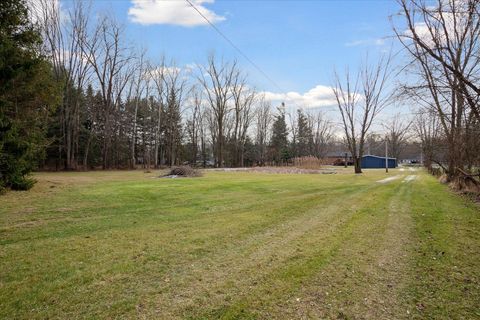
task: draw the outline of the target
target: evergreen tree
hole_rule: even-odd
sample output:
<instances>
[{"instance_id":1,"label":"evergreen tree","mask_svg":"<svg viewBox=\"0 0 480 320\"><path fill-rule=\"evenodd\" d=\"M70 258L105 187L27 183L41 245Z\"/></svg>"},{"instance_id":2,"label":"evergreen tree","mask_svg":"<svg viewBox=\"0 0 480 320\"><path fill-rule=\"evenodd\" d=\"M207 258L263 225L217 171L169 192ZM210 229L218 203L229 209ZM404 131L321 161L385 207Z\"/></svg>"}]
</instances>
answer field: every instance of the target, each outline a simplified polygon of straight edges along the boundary
<instances>
[{"instance_id":1,"label":"evergreen tree","mask_svg":"<svg viewBox=\"0 0 480 320\"><path fill-rule=\"evenodd\" d=\"M254 143L251 138L247 135L245 139L245 144L243 149L244 159L244 166L253 166L256 161L256 147Z\"/></svg>"},{"instance_id":2,"label":"evergreen tree","mask_svg":"<svg viewBox=\"0 0 480 320\"><path fill-rule=\"evenodd\" d=\"M58 92L53 81L51 66L39 55L38 50L41 40L39 33L29 21L25 0L1 0L0 5L0 190L8 187L21 190L29 189L35 181L26 177L33 170L44 153L46 125L44 120L49 114L51 105L55 103L58 96Z\"/></svg>"},{"instance_id":3,"label":"evergreen tree","mask_svg":"<svg viewBox=\"0 0 480 320\"><path fill-rule=\"evenodd\" d=\"M271 144L270 144L272 160L276 162L284 161L290 159L290 153L288 149L288 131L286 122L285 117L284 105L282 102L282 108L279 108L279 112L276 116L272 127L272 131Z\"/></svg>"},{"instance_id":4,"label":"evergreen tree","mask_svg":"<svg viewBox=\"0 0 480 320\"><path fill-rule=\"evenodd\" d=\"M306 115L300 109L296 112L298 113L297 128L297 156L300 157L312 155L313 135L311 126L310 126Z\"/></svg>"},{"instance_id":5,"label":"evergreen tree","mask_svg":"<svg viewBox=\"0 0 480 320\"><path fill-rule=\"evenodd\" d=\"M177 92L172 88L169 93L167 100L167 103L164 116L165 122L165 131L164 133L166 145L166 156L167 164L172 165L179 164L179 156L181 152L181 144L183 136L183 130L181 121L180 104L180 98Z\"/></svg>"}]
</instances>

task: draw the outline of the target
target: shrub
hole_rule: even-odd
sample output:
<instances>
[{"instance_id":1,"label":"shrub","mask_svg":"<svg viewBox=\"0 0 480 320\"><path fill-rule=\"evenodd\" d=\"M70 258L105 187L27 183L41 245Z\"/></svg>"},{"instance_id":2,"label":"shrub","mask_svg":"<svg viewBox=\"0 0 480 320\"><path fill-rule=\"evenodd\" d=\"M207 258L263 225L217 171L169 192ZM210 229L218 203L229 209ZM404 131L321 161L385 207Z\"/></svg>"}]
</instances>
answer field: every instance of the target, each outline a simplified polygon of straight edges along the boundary
<instances>
[{"instance_id":1,"label":"shrub","mask_svg":"<svg viewBox=\"0 0 480 320\"><path fill-rule=\"evenodd\" d=\"M26 177L15 177L11 182L11 189L14 190L25 191L31 189L36 182L34 179Z\"/></svg>"}]
</instances>

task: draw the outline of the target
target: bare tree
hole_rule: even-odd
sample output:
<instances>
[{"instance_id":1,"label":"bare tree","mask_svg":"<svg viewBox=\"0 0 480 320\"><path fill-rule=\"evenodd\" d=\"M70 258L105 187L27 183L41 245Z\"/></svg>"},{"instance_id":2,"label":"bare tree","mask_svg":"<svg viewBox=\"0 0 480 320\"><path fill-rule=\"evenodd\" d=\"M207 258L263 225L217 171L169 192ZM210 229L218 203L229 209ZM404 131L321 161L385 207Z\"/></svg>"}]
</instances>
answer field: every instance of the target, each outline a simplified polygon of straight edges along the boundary
<instances>
[{"instance_id":1,"label":"bare tree","mask_svg":"<svg viewBox=\"0 0 480 320\"><path fill-rule=\"evenodd\" d=\"M161 134L162 120L162 114L164 110L166 102L166 92L165 79L166 73L165 58L161 57L159 65L151 66L149 68L149 76L150 80L152 80L155 91L155 95L157 102L156 118L157 120L155 130L154 155L154 163L156 169L162 162L162 157L160 157Z\"/></svg>"},{"instance_id":2,"label":"bare tree","mask_svg":"<svg viewBox=\"0 0 480 320\"><path fill-rule=\"evenodd\" d=\"M139 105L143 92L147 89L148 83L146 65L145 57L146 51L142 51L136 61L134 72L130 80L130 84L129 91L127 99L128 103L132 99L131 95L134 95L133 99L134 103L133 118L133 123L131 129L130 135L131 139L130 146L130 161L129 165L132 170L136 167L136 158L135 153L137 133L137 125L138 111Z\"/></svg>"},{"instance_id":3,"label":"bare tree","mask_svg":"<svg viewBox=\"0 0 480 320\"><path fill-rule=\"evenodd\" d=\"M402 13L408 32L400 31L394 26L397 37L412 56L419 61L428 62L428 67L443 73L447 83L456 94L461 95L477 119L480 120L480 109L479 105L480 97L480 57L478 53L480 49L480 2L476 0L437 0L433 3L421 0L399 0L402 9Z\"/></svg>"},{"instance_id":4,"label":"bare tree","mask_svg":"<svg viewBox=\"0 0 480 320\"><path fill-rule=\"evenodd\" d=\"M225 127L225 123L229 110L228 103L232 96L231 87L234 77L237 73L237 63L234 61L233 63L217 62L214 55L211 55L208 60L208 67L200 67L200 74L198 77L199 82L204 89L206 96L212 115L211 120L214 120L215 124L212 123L211 128L217 132L212 133L216 146L215 145L216 159L216 164L219 168L224 166Z\"/></svg>"},{"instance_id":5,"label":"bare tree","mask_svg":"<svg viewBox=\"0 0 480 320\"><path fill-rule=\"evenodd\" d=\"M390 155L398 160L407 144L410 136L409 131L411 127L412 122L403 120L399 114L397 114L388 121L383 125L387 134L388 141L389 155Z\"/></svg>"},{"instance_id":6,"label":"bare tree","mask_svg":"<svg viewBox=\"0 0 480 320\"><path fill-rule=\"evenodd\" d=\"M88 170L89 156L92 142L97 134L98 129L99 117L99 113L98 96L94 94L93 87L90 85L87 87L85 101L86 99L85 108L86 128L88 132L87 136L87 140L84 147L83 164L83 169Z\"/></svg>"},{"instance_id":7,"label":"bare tree","mask_svg":"<svg viewBox=\"0 0 480 320\"><path fill-rule=\"evenodd\" d=\"M420 139L424 165L431 170L433 162L441 165L441 153L438 149L441 139L440 132L441 132L439 123L437 115L433 112L427 110L427 112L419 113L415 119L413 123L413 127L417 134Z\"/></svg>"},{"instance_id":8,"label":"bare tree","mask_svg":"<svg viewBox=\"0 0 480 320\"><path fill-rule=\"evenodd\" d=\"M82 1L74 1L72 7L68 12L68 19L62 18L58 1L38 0L34 9L44 38L44 51L51 60L57 81L62 84L63 92L62 102L59 111L61 130L60 156L65 155L64 168L68 170L76 169L77 165L78 142L80 126L80 108L81 101L80 96L89 75L90 66L87 62L84 55L84 46L88 30L89 4Z\"/></svg>"},{"instance_id":9,"label":"bare tree","mask_svg":"<svg viewBox=\"0 0 480 320\"><path fill-rule=\"evenodd\" d=\"M103 102L103 111L104 123L102 153L103 162L102 165L104 169L111 167L110 155L112 138L114 132L114 121L113 117L120 103L124 89L133 73L132 69L127 70L133 57L128 49L123 42L123 29L114 21L104 17L99 23L91 36L84 42L84 54L88 60L96 76L97 85L100 90Z\"/></svg>"},{"instance_id":10,"label":"bare tree","mask_svg":"<svg viewBox=\"0 0 480 320\"><path fill-rule=\"evenodd\" d=\"M251 124L252 120L252 108L256 98L256 92L248 87L245 79L238 70L233 78L231 89L232 91L234 119L233 137L232 141L233 145L233 165L242 167L244 164L244 151L248 128Z\"/></svg>"},{"instance_id":11,"label":"bare tree","mask_svg":"<svg viewBox=\"0 0 480 320\"><path fill-rule=\"evenodd\" d=\"M347 69L343 80L335 71L333 90L341 116L344 131L347 144L354 161L354 169L355 173L362 173L361 166L361 161L364 151L365 139L370 129L375 118L391 101L392 97L392 93L387 91L388 80L391 73L390 66L391 56L380 58L376 65L369 65L367 58L365 64L361 67L358 73L352 77L352 74Z\"/></svg>"},{"instance_id":12,"label":"bare tree","mask_svg":"<svg viewBox=\"0 0 480 320\"><path fill-rule=\"evenodd\" d=\"M323 158L328 154L329 148L333 141L334 135L333 126L332 122L327 119L324 113L320 112L315 113L311 112L307 114L309 125L312 129L313 137L313 145L314 155L319 158Z\"/></svg>"},{"instance_id":13,"label":"bare tree","mask_svg":"<svg viewBox=\"0 0 480 320\"><path fill-rule=\"evenodd\" d=\"M197 160L198 153L199 139L199 135L203 139L201 132L202 128L201 118L203 109L203 96L201 90L200 92L196 87L192 88L192 93L191 97L192 101L191 111L188 120L187 118L186 128L190 143L191 147L191 158L190 160L192 164L196 164Z\"/></svg>"},{"instance_id":14,"label":"bare tree","mask_svg":"<svg viewBox=\"0 0 480 320\"><path fill-rule=\"evenodd\" d=\"M456 0L442 1L438 0L434 4L413 0L401 0L402 16L406 24L407 32L399 32L397 26L393 26L398 38L412 58L409 70L414 70L418 84L406 86L406 92L425 108L436 114L448 146L445 169L449 181L454 180L459 171L463 169L467 161L469 152L465 138L472 135L467 130L473 128L467 125L473 118L480 119L479 107L480 95L480 89L478 85L480 78L480 59L479 53L480 28L479 1L471 0L462 1Z\"/></svg>"},{"instance_id":15,"label":"bare tree","mask_svg":"<svg viewBox=\"0 0 480 320\"><path fill-rule=\"evenodd\" d=\"M267 147L269 140L270 127L271 127L273 119L272 108L270 102L266 101L264 96L261 96L257 107L255 111L256 123L256 143L258 148L257 152L258 152L257 158L258 158L259 165L264 166L266 161L267 155Z\"/></svg>"},{"instance_id":16,"label":"bare tree","mask_svg":"<svg viewBox=\"0 0 480 320\"><path fill-rule=\"evenodd\" d=\"M203 168L207 166L207 159L208 155L207 146L208 142L207 135L208 128L207 115L205 108L202 108L199 114L198 123L199 134L200 144L200 150Z\"/></svg>"}]
</instances>

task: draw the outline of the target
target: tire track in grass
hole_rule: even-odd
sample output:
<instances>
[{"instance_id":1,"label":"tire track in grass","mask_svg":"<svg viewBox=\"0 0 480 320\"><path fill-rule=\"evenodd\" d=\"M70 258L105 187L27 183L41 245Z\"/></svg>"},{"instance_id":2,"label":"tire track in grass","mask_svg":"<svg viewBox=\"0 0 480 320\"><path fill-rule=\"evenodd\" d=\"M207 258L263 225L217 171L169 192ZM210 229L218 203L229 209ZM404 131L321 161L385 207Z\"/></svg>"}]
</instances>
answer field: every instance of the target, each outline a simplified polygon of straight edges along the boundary
<instances>
[{"instance_id":1,"label":"tire track in grass","mask_svg":"<svg viewBox=\"0 0 480 320\"><path fill-rule=\"evenodd\" d=\"M126 220L136 220L150 216L152 212L156 213L152 218L153 222L177 222L181 225L182 221L186 223L187 228L191 228L192 213L187 211L178 212L179 200L174 198L168 198L160 203L156 202L150 206L144 207L135 202L129 204L130 208L126 209L124 204L106 198L104 194L110 194L111 192L87 189L82 191L77 187L77 193L83 196L69 203L69 210L63 210L57 214L59 201L64 205L61 199L49 204L50 207L37 209L34 216L23 222L26 228L20 228L22 225L0 224L0 245L5 245L31 241L40 241L56 237L62 238L67 236L88 234L111 230L113 228L122 228L131 226L125 223ZM199 208L209 214L223 214L227 209L233 212L245 209L245 205L250 205L255 210L258 205L258 201L237 203L232 202L234 195L229 195L226 200L224 194L217 197L214 208ZM285 202L296 201L300 198L304 198L308 201L312 194L325 191L311 188L299 194L298 190L288 192L282 197L282 202L278 204L278 199L270 199L262 200L262 206L278 206ZM192 202L198 201L201 206L203 197L184 192L177 196L182 198L183 209L191 207ZM101 198L95 198L94 205L90 196L86 202L85 197L91 193L96 194L103 194ZM205 214L195 217L200 221L205 219ZM100 190L108 190L108 185L102 185ZM231 182L230 187L238 186L238 183ZM146 190L152 186L147 185L141 188ZM207 197L212 200L211 189ZM221 184L217 183L216 189L221 188ZM70 191L61 196L68 197ZM72 207L72 203L76 205L83 203L77 207ZM253 194L252 200L259 196ZM124 190L124 195L129 193Z\"/></svg>"},{"instance_id":2,"label":"tire track in grass","mask_svg":"<svg viewBox=\"0 0 480 320\"><path fill-rule=\"evenodd\" d=\"M153 316L165 316L171 318L181 318L197 314L199 308L209 309L217 305L229 304L235 297L243 295L262 282L263 278L285 261L301 254L301 246L303 237L316 228L322 228L326 232L321 236L326 239L332 233L354 213L354 207L350 208L348 214L341 208L345 209L345 204L365 197L365 193L370 192L375 189L376 185L367 186L361 185L358 192L348 195L342 203L336 204L331 202L331 197L327 203L318 201L324 208L317 205L291 217L287 217L286 222L267 226L242 240L231 243L232 247L223 247L223 250L198 259L190 265L172 269L167 275L168 281L161 293L153 293L140 299L139 303L145 306L144 310L158 310Z\"/></svg>"},{"instance_id":3,"label":"tire track in grass","mask_svg":"<svg viewBox=\"0 0 480 320\"><path fill-rule=\"evenodd\" d=\"M191 300L194 307L202 306L195 293L206 293L212 296L204 298L212 301L216 298L223 303L224 292L214 291L218 287L222 290L235 293L235 289L230 290L228 281L239 284L241 290L249 290L251 275L256 273L256 268L264 268L263 274L285 259L290 258L290 251L295 255L301 241L296 239L300 236L293 236L292 229L307 233L312 220L301 218L314 215L313 207L329 206L334 199L350 200L345 195L347 188L339 185L325 193L326 188L319 188L316 193L308 194L313 188L310 184L305 191L289 195L287 202L284 197L276 202L274 213L260 209L265 203L257 203L254 213L248 211L249 206L235 206L233 212L226 212L224 208L199 220L194 216L185 216L175 223L169 220L167 227L176 228L186 219L190 228L188 232L201 235L199 249L208 249L202 256L191 255L188 243L177 243L165 248L167 252L158 253L158 246L162 246L176 237L170 233L161 234L165 239L161 242L153 219L144 220L152 223L152 227L146 230L131 226L125 220L121 226L115 221L112 231L97 234L107 241L98 248L91 248L103 257L99 259L95 258L90 261L95 277L107 280L106 284L99 286L84 282L84 272L77 273L73 280L78 279L79 287L72 285L72 279L60 274L55 274L55 270L66 268L58 264L58 257L49 253L44 257L52 257L50 275L56 277L57 283L41 288L48 300L37 302L37 305L47 307L52 296L58 297L55 308L45 309L44 317L69 314L105 314L114 317L120 315L110 306L121 301L139 300L138 308L140 316L149 314L142 311L149 306L140 302L160 288L171 292L166 296L177 300L177 292L187 294L179 299ZM179 313L169 305L172 300L167 301L161 315L183 317L185 309L179 305ZM49 241L43 241L45 246L54 244L50 251L60 250L65 245L63 238L56 235ZM146 256L155 252L158 259L151 262L140 257L133 262L131 256L147 249ZM204 290L205 282L191 277L202 276L203 271L208 274L206 280L213 279L213 285ZM163 281L165 272L154 269L163 267L174 274L169 284ZM264 212L271 216L264 220L243 220L247 215L260 216ZM89 241L76 237L78 233L68 233L64 234L72 241ZM298 246L280 241L285 235L291 233L292 242L296 242ZM268 242L276 244L275 254L282 253L278 257L270 254ZM228 225L228 229L221 230L224 225L218 221L240 219ZM251 256L253 261L260 261L260 266L251 264L247 267L244 261ZM182 278L186 273L186 281L194 280L190 283L172 281L176 275ZM135 312L135 303L133 307L123 308L123 312L128 309L133 318ZM157 236L153 239L150 234L144 235L145 231L149 233L157 232ZM238 275L230 276L230 270L234 271L239 270ZM219 241L209 242L212 237L219 237ZM142 268L136 261L147 262ZM365 185L362 179L362 185L358 184L358 189L363 189ZM217 281L216 277L223 274L225 278ZM148 242L150 249L141 248ZM172 260L171 253L179 257ZM283 209L288 209L286 214L281 213ZM240 232L232 228L243 228ZM185 236L184 241L193 240ZM366 196L362 190L359 196ZM267 256L262 255L262 251L267 252ZM84 294L75 295L81 290ZM291 222L301 219L297 224ZM293 209L301 212L289 212ZM117 249L126 245L121 251ZM191 260L195 265L190 267ZM230 238L229 230L233 231ZM228 242L225 246L221 241ZM123 220L128 216L122 215ZM245 228L244 225L254 226ZM206 309L211 308L211 303ZM216 272L219 267L220 273Z\"/></svg>"},{"instance_id":4,"label":"tire track in grass","mask_svg":"<svg viewBox=\"0 0 480 320\"><path fill-rule=\"evenodd\" d=\"M365 208L363 224L358 224L347 239L342 243L335 258L309 283L284 305L274 311L273 318L282 318L285 314L287 318L325 318L358 319L400 319L408 316L404 298L401 294L408 277L408 265L412 224L409 208L410 191L407 186L398 183L390 186L388 191L384 195L384 199L373 206Z\"/></svg>"},{"instance_id":5,"label":"tire track in grass","mask_svg":"<svg viewBox=\"0 0 480 320\"><path fill-rule=\"evenodd\" d=\"M361 187L356 194L343 198L341 203L331 204L325 208L318 208L307 215L290 222L289 227L276 230L273 239L269 239L251 254L240 258L243 260L229 266L226 271L230 273L225 280L212 287L210 282L206 291L220 292L220 294L207 295L209 300L197 301L181 315L193 318L227 318L235 319L249 316L249 310L264 310L272 301L281 300L299 288L303 282L331 259L335 254L340 245L354 229L359 219L364 219L356 213L363 205L375 200L374 194L379 185L372 185L367 187ZM205 312L200 314L195 310L199 304ZM365 197L366 192L371 196L362 203L360 200ZM226 300L224 292L229 292Z\"/></svg>"},{"instance_id":6,"label":"tire track in grass","mask_svg":"<svg viewBox=\"0 0 480 320\"><path fill-rule=\"evenodd\" d=\"M268 213L271 217L259 223L255 220L253 230L249 227L239 231L231 229L251 224L250 220L242 222L245 215L253 215L249 210L251 203L237 205L227 215L224 209L199 219L195 216L188 219L189 230L177 229L184 219L174 224L170 223L166 225L171 231L161 232L163 240L159 238L158 226L152 225L148 230L138 228L124 221L122 227L106 234L100 233L96 235L106 240L99 248L92 247L87 265L95 270L96 277L90 279L78 287L70 284L84 279L82 273L76 273L68 278L63 275L42 288L46 297L59 296L57 308L62 308L63 312L69 311L74 312L79 305L85 305L85 313L92 314L100 308L104 308L100 302L105 301L104 305L108 306L116 300L120 301L127 296L129 300L141 300L142 295L149 295L161 286L175 293L178 287L191 285L172 281L165 283L164 270L173 271L174 275L168 274L171 280L177 275L181 274L184 266L189 273L199 265L207 272L212 269L209 259L199 259L197 254L192 255L191 248L185 241L191 241L192 233L200 235L198 249L207 248L201 256L209 257L231 251L236 255L235 246L243 248L244 240L252 241L247 250L256 250L251 233L260 234L267 228L278 226L305 213L297 212L280 214L283 209L289 212L293 209L310 209L322 202L314 199L325 194L325 189L318 189L316 194L311 192L309 188L306 193L291 194L276 203L269 199L268 204L274 206L274 211ZM65 259L64 251L45 255L46 260L50 256L51 275L55 275L55 270L65 268L59 264L58 253ZM51 245L50 252L63 248L65 244L64 240L53 237L52 241L42 241L44 246ZM61 303L76 291L82 291L84 295L74 296L79 302ZM119 289L114 297L105 298L106 289L110 292L113 285ZM341 196L350 188L336 187L333 193ZM175 234L189 232L181 241L171 244L172 240L178 240ZM219 241L212 242L211 237L217 237L231 243L227 246ZM225 225L218 220L232 220L227 229L218 228ZM154 253L156 260L144 260L143 256L147 257ZM69 241L89 241L73 237L76 239L65 238ZM114 316L114 309L109 308L110 314ZM147 263L143 266L137 263L142 261ZM195 266L190 267L190 261L194 261ZM235 231L228 236L229 230ZM41 280L37 285L44 285ZM72 292L66 291L71 286ZM155 239L150 235L156 233ZM63 287L57 284L64 282ZM117 247L123 247L120 252ZM256 209L260 208L257 202ZM160 247L162 252L158 253ZM47 309L45 315L49 314Z\"/></svg>"},{"instance_id":7,"label":"tire track in grass","mask_svg":"<svg viewBox=\"0 0 480 320\"><path fill-rule=\"evenodd\" d=\"M167 262L170 264L167 268L173 265L180 264L186 260L197 260L192 256L188 256L190 252L182 250L186 243L177 243L177 249L170 247L166 248L168 240L164 239L161 243L152 243L148 235L141 234L135 235L131 234L137 229L129 230L133 226L124 222L124 226L114 232L106 235L96 234L106 239L118 239L112 242L108 241L99 248L91 248L88 259L94 259L85 264L93 266L97 275L97 279L91 278L92 283L88 283L80 288L75 288L75 291L84 291L86 296L77 302L89 301L89 297L97 294L105 290L103 279L107 279L118 276L112 275L110 269L116 266L125 266L133 271L136 267L132 265L136 262L129 257L137 253L132 251L143 252L148 242L149 247L155 249L156 245L168 252L165 255L162 251L162 266L155 265L156 271L153 265L147 265L152 268L153 273L146 273L145 266L138 269L138 274L134 275L123 274L119 276L127 282L129 278L133 280L131 285L125 285L126 288L133 293L139 288L138 283L144 280L146 287L151 287L152 283L163 279L161 276L165 267L163 264ZM205 230L207 237L214 236L223 238L229 230L222 230L218 228L214 228L214 234L210 235L208 229L202 230L208 227L212 228L212 224L218 224L217 219L231 219L234 226L238 221L234 222L237 218L237 214L242 214L242 210L246 210L245 205L234 208L234 212L229 212L228 217L225 217L224 211L216 212L215 217L216 221L212 220L212 216L201 218L204 220L209 220L207 224L196 220L189 219L189 232L193 232L203 234ZM52 255L49 253L40 257L45 260L40 263L47 265L53 270L58 269L59 274L65 266L61 265L61 260L65 258L65 253L63 249L70 241L85 241L85 239L75 239L65 238L68 240L57 239L53 237L54 242L44 240L45 244L50 246L50 252L60 251ZM315 198L315 194L297 194L297 198L290 194L283 204L283 208L298 205L298 203L310 202ZM30 276L36 278L34 282L30 277L25 277L25 273L19 277L20 281L30 282L29 288L34 288L37 286L43 286L43 281L38 281L39 276L32 270ZM168 224L169 231L161 233L163 237L171 240L177 238L173 233L183 232L174 224ZM49 293L47 295L52 296L52 292L61 296L62 294L58 293L57 285L52 280L44 278L49 282L47 286L41 289ZM79 274L72 270L73 274L68 280L61 277L56 278L59 282L64 281L67 283L76 282L76 278ZM79 304L71 302L71 305L65 306L65 310L73 309ZM282 205L278 203L274 205L274 211L281 210ZM13 246L9 245L9 249L10 254L14 254L18 256L19 252L14 253ZM123 248L121 252L115 250L119 245ZM40 262L39 256L35 255L36 263ZM66 288L61 288L65 299ZM117 284L108 280L109 286ZM243 236L240 234L234 234L235 238ZM290 217L282 217L275 215L282 220ZM139 250L131 250L138 245ZM144 229L138 229L138 233L146 230ZM113 255L109 252L116 252L117 256ZM93 298L90 304L95 305ZM152 264L157 263L159 261L152 261ZM158 229L158 226L153 226L154 229ZM247 208L250 207L251 204L247 204ZM195 225L192 231L192 223ZM136 243L129 243L134 240ZM12 282L7 285L14 285ZM119 295L116 299L122 298ZM114 261L114 263L109 263L109 261ZM198 228L199 223L202 227ZM17 243L18 248L22 249ZM224 248L228 251L230 248ZM40 249L39 252L45 252ZM40 277L44 277L43 273ZM128 236L125 235L128 231ZM188 237L183 240L186 241ZM86 245L91 246L88 243ZM13 275L13 271L10 273ZM137 292L140 294L143 292ZM143 239L141 238L147 236ZM45 290L47 288L50 290Z\"/></svg>"}]
</instances>

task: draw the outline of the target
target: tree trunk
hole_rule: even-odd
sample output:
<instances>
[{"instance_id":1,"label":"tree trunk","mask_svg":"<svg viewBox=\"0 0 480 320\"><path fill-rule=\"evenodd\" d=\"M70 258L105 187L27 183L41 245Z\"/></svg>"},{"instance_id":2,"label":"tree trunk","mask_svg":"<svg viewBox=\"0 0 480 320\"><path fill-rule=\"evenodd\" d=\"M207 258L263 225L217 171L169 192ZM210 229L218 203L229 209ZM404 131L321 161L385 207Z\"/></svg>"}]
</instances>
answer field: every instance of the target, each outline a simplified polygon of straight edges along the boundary
<instances>
[{"instance_id":1,"label":"tree trunk","mask_svg":"<svg viewBox=\"0 0 480 320\"><path fill-rule=\"evenodd\" d=\"M218 142L217 155L218 167L221 168L223 167L223 122L221 121L219 121L218 126Z\"/></svg>"},{"instance_id":2,"label":"tree trunk","mask_svg":"<svg viewBox=\"0 0 480 320\"><path fill-rule=\"evenodd\" d=\"M362 173L361 166L361 161L360 157L354 156L354 170L355 174L359 174Z\"/></svg>"},{"instance_id":3,"label":"tree trunk","mask_svg":"<svg viewBox=\"0 0 480 320\"><path fill-rule=\"evenodd\" d=\"M158 111L158 115L155 137L155 146L154 157L155 169L158 169L159 167L159 154L160 136L161 118L161 114L162 108L161 104L159 104Z\"/></svg>"},{"instance_id":4,"label":"tree trunk","mask_svg":"<svg viewBox=\"0 0 480 320\"><path fill-rule=\"evenodd\" d=\"M139 101L138 103L139 96L135 97L135 104L134 119L132 137L132 142L130 156L130 169L135 169L136 164L135 153L136 140L137 128L137 124L138 106Z\"/></svg>"},{"instance_id":5,"label":"tree trunk","mask_svg":"<svg viewBox=\"0 0 480 320\"><path fill-rule=\"evenodd\" d=\"M103 162L102 166L103 170L105 170L109 168L108 155L109 157L108 149L110 146L111 141L111 137L110 120L108 114L106 117L104 133L103 146L102 154Z\"/></svg>"},{"instance_id":6,"label":"tree trunk","mask_svg":"<svg viewBox=\"0 0 480 320\"><path fill-rule=\"evenodd\" d=\"M90 146L92 138L92 134L90 132L89 134L85 148L84 155L83 163L84 169L85 170L89 169L88 168L88 158Z\"/></svg>"}]
</instances>

